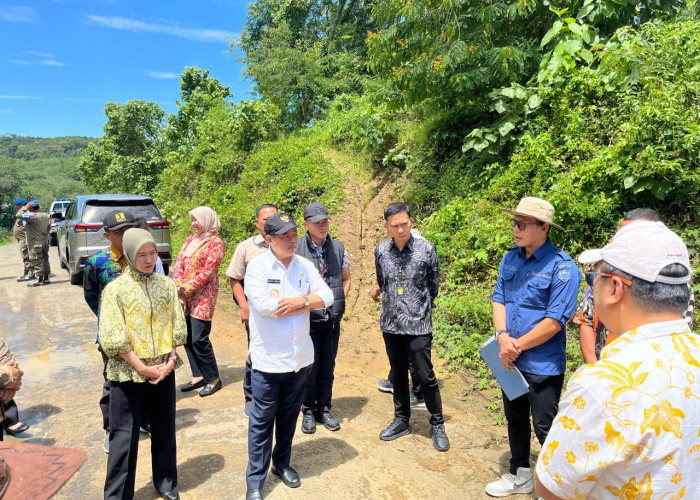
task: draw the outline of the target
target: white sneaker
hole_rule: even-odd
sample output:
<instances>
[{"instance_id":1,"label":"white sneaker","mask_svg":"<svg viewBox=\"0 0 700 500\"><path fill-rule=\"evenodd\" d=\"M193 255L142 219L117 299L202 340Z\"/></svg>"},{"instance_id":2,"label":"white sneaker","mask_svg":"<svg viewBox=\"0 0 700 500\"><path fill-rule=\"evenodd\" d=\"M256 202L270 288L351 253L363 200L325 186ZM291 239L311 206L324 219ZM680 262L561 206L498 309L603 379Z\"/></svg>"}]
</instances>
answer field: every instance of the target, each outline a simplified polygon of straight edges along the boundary
<instances>
[{"instance_id":1,"label":"white sneaker","mask_svg":"<svg viewBox=\"0 0 700 500\"><path fill-rule=\"evenodd\" d=\"M515 494L532 493L534 489L531 468L517 468L517 476L509 473L505 474L497 481L490 483L486 486L485 491L488 495L495 497L505 497Z\"/></svg>"}]
</instances>

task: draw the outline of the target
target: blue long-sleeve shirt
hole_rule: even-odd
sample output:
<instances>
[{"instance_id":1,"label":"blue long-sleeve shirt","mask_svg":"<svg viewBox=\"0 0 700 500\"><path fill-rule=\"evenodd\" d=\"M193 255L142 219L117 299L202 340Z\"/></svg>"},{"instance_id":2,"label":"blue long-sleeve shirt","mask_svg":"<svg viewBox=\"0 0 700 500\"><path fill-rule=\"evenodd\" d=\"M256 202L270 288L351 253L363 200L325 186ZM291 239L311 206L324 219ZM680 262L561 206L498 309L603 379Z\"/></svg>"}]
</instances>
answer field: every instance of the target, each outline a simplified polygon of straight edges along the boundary
<instances>
[{"instance_id":1,"label":"blue long-sleeve shirt","mask_svg":"<svg viewBox=\"0 0 700 500\"><path fill-rule=\"evenodd\" d=\"M560 322L561 330L548 340L542 344L522 352L515 362L516 367L523 372L542 375L558 375L563 373L565 369L566 322L573 316L576 307L579 287L582 276L572 259L567 253L555 246L548 240L527 258L524 249L515 247L506 252L501 262L492 301L505 305L507 329L511 337L518 338L526 334L545 318L551 318Z\"/></svg>"}]
</instances>

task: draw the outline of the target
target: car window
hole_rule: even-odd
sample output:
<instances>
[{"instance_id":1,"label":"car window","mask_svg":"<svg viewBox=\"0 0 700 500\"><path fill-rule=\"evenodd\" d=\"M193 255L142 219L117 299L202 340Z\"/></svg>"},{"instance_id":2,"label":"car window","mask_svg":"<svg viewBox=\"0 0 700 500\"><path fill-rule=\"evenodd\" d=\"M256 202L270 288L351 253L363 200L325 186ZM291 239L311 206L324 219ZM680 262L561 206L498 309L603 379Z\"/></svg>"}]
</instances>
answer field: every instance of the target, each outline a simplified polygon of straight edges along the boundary
<instances>
[{"instance_id":1,"label":"car window","mask_svg":"<svg viewBox=\"0 0 700 500\"><path fill-rule=\"evenodd\" d=\"M69 203L70 202L59 202L61 203L57 203L52 207L52 211L65 211Z\"/></svg>"},{"instance_id":2,"label":"car window","mask_svg":"<svg viewBox=\"0 0 700 500\"><path fill-rule=\"evenodd\" d=\"M75 218L76 210L76 204L75 202L71 202L68 209L66 212L65 220L71 220Z\"/></svg>"},{"instance_id":3,"label":"car window","mask_svg":"<svg viewBox=\"0 0 700 500\"><path fill-rule=\"evenodd\" d=\"M87 223L101 223L107 213L119 209L123 209L129 211L136 218L142 218L147 221L161 220L162 218L157 208L152 200L91 200L86 202L83 212L82 220Z\"/></svg>"}]
</instances>

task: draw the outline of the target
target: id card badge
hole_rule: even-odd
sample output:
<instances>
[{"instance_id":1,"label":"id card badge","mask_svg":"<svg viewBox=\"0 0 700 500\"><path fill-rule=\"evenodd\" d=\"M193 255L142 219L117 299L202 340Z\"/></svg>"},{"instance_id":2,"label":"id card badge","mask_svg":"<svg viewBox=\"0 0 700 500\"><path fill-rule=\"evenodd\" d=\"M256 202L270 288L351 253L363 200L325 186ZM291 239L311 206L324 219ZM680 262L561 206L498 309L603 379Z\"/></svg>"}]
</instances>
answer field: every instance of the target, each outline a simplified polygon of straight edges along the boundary
<instances>
[{"instance_id":1,"label":"id card badge","mask_svg":"<svg viewBox=\"0 0 700 500\"><path fill-rule=\"evenodd\" d=\"M397 295L399 296L403 296L404 294L404 289L403 285L399 285L401 284L397 285Z\"/></svg>"}]
</instances>

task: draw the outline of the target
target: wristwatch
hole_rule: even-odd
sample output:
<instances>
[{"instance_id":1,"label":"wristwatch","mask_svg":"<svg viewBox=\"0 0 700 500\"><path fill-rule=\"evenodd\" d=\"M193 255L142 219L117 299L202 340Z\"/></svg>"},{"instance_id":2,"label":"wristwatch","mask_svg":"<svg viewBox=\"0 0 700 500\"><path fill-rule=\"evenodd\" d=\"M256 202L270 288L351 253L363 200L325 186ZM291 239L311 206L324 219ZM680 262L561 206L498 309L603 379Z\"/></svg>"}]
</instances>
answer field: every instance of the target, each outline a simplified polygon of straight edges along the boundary
<instances>
[{"instance_id":1,"label":"wristwatch","mask_svg":"<svg viewBox=\"0 0 700 500\"><path fill-rule=\"evenodd\" d=\"M309 301L308 297L304 297L304 307L309 307L310 305L310 299Z\"/></svg>"},{"instance_id":2,"label":"wristwatch","mask_svg":"<svg viewBox=\"0 0 700 500\"><path fill-rule=\"evenodd\" d=\"M508 331L503 329L499 330L497 330L494 337L496 341L497 341L500 334L508 334Z\"/></svg>"}]
</instances>

